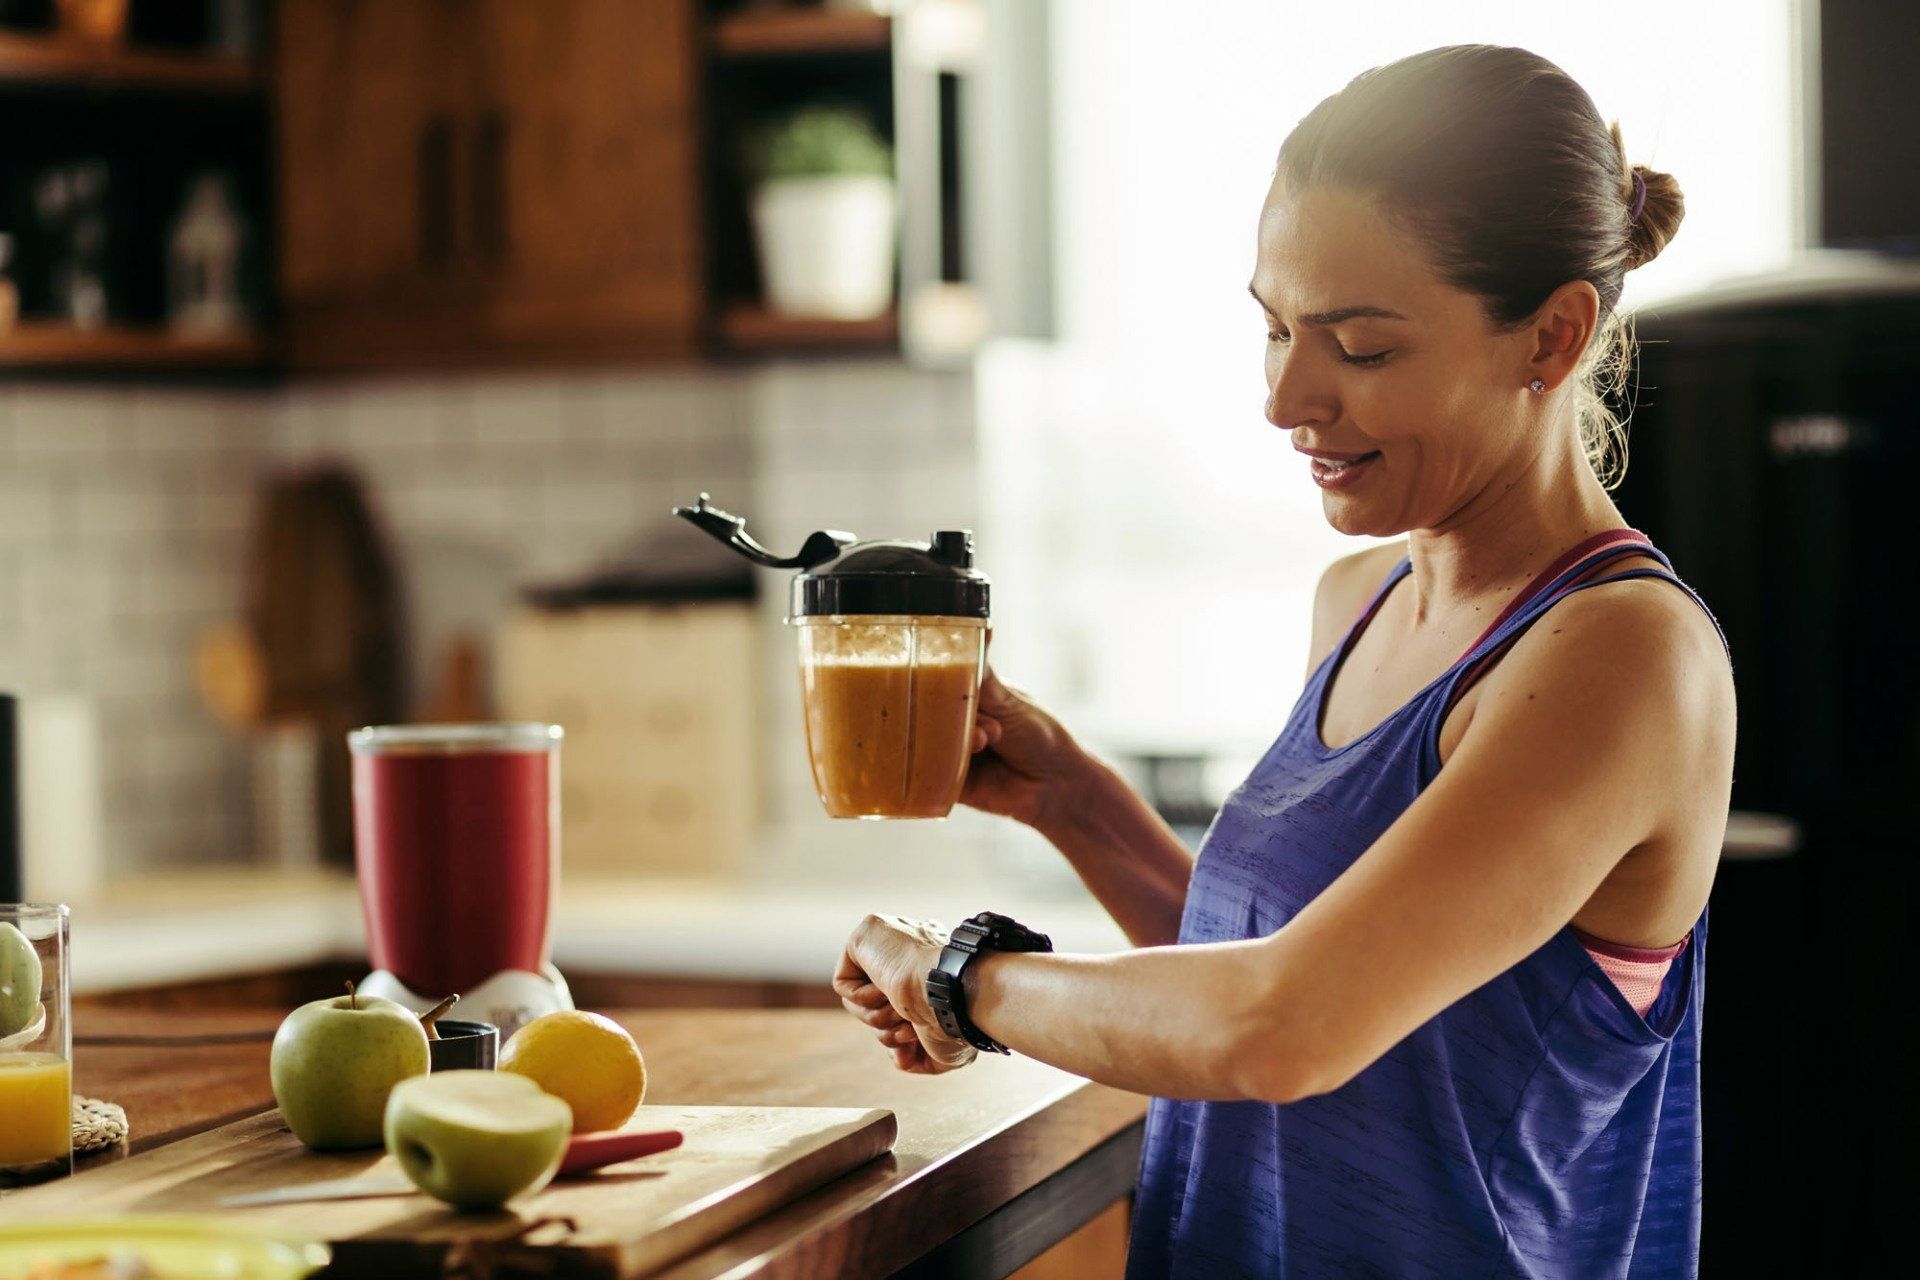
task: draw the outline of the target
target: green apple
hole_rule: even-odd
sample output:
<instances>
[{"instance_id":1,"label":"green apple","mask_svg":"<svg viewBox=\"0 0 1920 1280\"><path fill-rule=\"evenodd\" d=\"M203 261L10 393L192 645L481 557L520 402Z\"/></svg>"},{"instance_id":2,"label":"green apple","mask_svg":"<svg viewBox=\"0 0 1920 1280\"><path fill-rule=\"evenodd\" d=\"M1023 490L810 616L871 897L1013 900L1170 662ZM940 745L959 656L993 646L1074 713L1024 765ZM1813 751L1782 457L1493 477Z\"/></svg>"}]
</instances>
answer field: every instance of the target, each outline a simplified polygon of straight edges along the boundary
<instances>
[{"instance_id":1,"label":"green apple","mask_svg":"<svg viewBox=\"0 0 1920 1280\"><path fill-rule=\"evenodd\" d=\"M544 1187L553 1178L565 1152L572 1128L571 1107L524 1076L487 1070L451 1070L400 1083L389 1096L385 1117L385 1143L408 1177L423 1191L460 1209L493 1210L515 1196Z\"/></svg>"},{"instance_id":2,"label":"green apple","mask_svg":"<svg viewBox=\"0 0 1920 1280\"><path fill-rule=\"evenodd\" d=\"M288 1015L276 1033L269 1058L273 1093L290 1128L307 1146L322 1151L380 1146L384 1111L390 1091L398 1082L429 1073L430 1052L425 1032L415 1014L389 999L356 996L350 984L347 995L305 1004Z\"/></svg>"},{"instance_id":3,"label":"green apple","mask_svg":"<svg viewBox=\"0 0 1920 1280\"><path fill-rule=\"evenodd\" d=\"M34 944L12 923L0 923L0 1039L27 1028L38 1017L42 980L42 964Z\"/></svg>"}]
</instances>

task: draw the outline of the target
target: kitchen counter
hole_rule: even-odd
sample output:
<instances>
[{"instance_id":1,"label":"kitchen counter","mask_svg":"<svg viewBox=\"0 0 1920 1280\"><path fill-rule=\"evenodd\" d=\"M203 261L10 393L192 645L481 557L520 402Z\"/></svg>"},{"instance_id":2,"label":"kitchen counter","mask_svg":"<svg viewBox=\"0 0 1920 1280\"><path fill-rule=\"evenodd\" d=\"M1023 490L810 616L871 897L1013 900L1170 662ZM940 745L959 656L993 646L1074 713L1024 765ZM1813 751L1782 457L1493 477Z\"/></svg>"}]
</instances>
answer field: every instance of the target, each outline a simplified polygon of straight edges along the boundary
<instances>
[{"instance_id":1,"label":"kitchen counter","mask_svg":"<svg viewBox=\"0 0 1920 1280\"><path fill-rule=\"evenodd\" d=\"M1037 891L1013 885L944 886L731 884L692 880L563 881L555 915L554 961L563 971L783 981L826 981L856 921L870 909L956 922L984 908L1012 915L1052 935L1059 950L1103 952L1125 948L1127 939L1083 889ZM364 956L363 924L353 881L345 875L210 871L122 882L101 903L74 906L71 978L77 995L233 976Z\"/></svg>"},{"instance_id":2,"label":"kitchen counter","mask_svg":"<svg viewBox=\"0 0 1920 1280\"><path fill-rule=\"evenodd\" d=\"M931 1078L899 1073L865 1028L840 1012L788 1011L616 1012L642 1045L650 1069L649 1103L889 1107L898 1118L898 1138L891 1156L872 1162L660 1274L672 1280L913 1275L1006 1275L1132 1191L1146 1101L1021 1057L986 1056L961 1071ZM268 1040L280 1011L197 1014L85 1010L76 1015L76 1090L120 1102L129 1111L135 1150L149 1149L272 1105L266 1070Z\"/></svg>"}]
</instances>

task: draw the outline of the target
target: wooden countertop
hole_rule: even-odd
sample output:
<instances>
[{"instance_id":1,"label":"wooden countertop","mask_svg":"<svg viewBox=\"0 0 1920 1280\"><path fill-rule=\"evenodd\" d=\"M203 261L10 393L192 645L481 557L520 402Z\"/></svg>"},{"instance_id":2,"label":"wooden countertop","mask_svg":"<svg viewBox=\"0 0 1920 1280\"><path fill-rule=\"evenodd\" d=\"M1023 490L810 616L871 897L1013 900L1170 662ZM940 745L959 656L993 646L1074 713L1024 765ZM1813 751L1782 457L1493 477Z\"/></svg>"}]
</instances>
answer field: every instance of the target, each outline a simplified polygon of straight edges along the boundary
<instances>
[{"instance_id":1,"label":"wooden countertop","mask_svg":"<svg viewBox=\"0 0 1920 1280\"><path fill-rule=\"evenodd\" d=\"M985 1056L967 1069L934 1078L899 1074L866 1029L839 1011L791 1010L613 1011L638 1039L650 1069L649 1103L886 1107L896 1112L900 1132L893 1152L661 1274L675 1280L706 1278L923 1275L1006 1275L1132 1190L1146 1101L1027 1059ZM266 1058L279 1011L195 1013L85 1009L76 1013L75 1089L125 1106L137 1152L271 1107Z\"/></svg>"}]
</instances>

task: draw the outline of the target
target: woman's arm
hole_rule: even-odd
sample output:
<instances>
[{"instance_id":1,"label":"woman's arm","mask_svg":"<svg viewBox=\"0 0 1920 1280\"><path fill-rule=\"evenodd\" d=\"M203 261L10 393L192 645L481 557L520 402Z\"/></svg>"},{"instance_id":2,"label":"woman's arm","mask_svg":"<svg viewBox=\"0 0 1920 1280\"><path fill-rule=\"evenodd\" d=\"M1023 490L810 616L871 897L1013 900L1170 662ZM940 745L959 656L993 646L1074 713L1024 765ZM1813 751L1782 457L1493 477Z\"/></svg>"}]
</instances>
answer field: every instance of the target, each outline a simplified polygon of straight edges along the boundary
<instances>
[{"instance_id":1,"label":"woman's arm","mask_svg":"<svg viewBox=\"0 0 1920 1280\"><path fill-rule=\"evenodd\" d=\"M1717 639L1662 591L1622 586L1606 600L1575 598L1556 610L1556 627L1535 629L1487 678L1473 722L1440 776L1356 863L1274 935L1242 942L1150 948L1108 956L993 954L968 965L968 1012L983 1030L1018 1051L1103 1083L1164 1096L1286 1102L1339 1087L1436 1014L1540 948L1575 915L1626 852L1710 807L1723 813L1731 770L1733 686ZM941 1036L925 1002L924 975L936 955L874 916L852 938L835 988L909 1070L940 1071L964 1061L964 1048Z\"/></svg>"},{"instance_id":2,"label":"woman's arm","mask_svg":"<svg viewBox=\"0 0 1920 1280\"><path fill-rule=\"evenodd\" d=\"M1059 850L1135 946L1146 947L1176 942L1194 860L1187 847L1152 807L1112 768L1087 754L1072 783L1062 788L1056 804L1033 825Z\"/></svg>"},{"instance_id":3,"label":"woman's arm","mask_svg":"<svg viewBox=\"0 0 1920 1280\"><path fill-rule=\"evenodd\" d=\"M1118 774L1080 747L1062 725L1027 696L1003 684L989 668L981 687L972 761L961 798L968 806L1015 819L1039 831L1064 854L1093 894L1137 946L1175 941L1193 860L1177 836Z\"/></svg>"}]
</instances>

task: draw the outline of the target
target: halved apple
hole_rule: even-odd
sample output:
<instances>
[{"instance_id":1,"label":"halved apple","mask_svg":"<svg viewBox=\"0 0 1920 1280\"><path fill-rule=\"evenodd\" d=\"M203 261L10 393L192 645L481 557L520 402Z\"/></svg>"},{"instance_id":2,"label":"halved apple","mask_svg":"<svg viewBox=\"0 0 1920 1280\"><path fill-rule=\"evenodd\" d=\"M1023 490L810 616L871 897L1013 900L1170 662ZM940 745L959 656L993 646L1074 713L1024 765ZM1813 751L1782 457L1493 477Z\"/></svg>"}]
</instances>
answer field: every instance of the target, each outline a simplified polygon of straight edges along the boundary
<instances>
[{"instance_id":1,"label":"halved apple","mask_svg":"<svg viewBox=\"0 0 1920 1280\"><path fill-rule=\"evenodd\" d=\"M42 964L33 943L11 923L0 922L0 1038L9 1037L27 1028L41 1011Z\"/></svg>"},{"instance_id":2,"label":"halved apple","mask_svg":"<svg viewBox=\"0 0 1920 1280\"><path fill-rule=\"evenodd\" d=\"M484 1070L453 1070L413 1078L394 1086L387 1103L384 1127L386 1145L410 1180L423 1191L458 1208L472 1210L494 1209L515 1197L545 1186L559 1167L573 1125L570 1107L523 1076Z\"/></svg>"}]
</instances>

